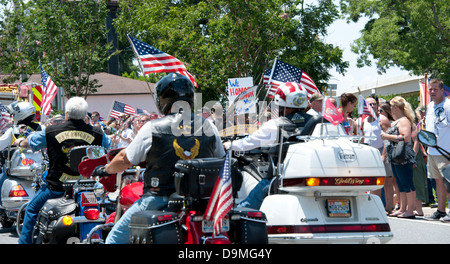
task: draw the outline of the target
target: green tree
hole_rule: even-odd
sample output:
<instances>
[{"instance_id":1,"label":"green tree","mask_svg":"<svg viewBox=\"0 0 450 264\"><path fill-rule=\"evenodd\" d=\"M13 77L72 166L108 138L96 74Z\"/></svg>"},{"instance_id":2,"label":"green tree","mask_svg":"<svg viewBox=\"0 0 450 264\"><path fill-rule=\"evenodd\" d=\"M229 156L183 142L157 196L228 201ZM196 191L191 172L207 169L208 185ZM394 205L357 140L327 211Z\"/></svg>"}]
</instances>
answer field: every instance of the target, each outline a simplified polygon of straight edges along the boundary
<instances>
[{"instance_id":1,"label":"green tree","mask_svg":"<svg viewBox=\"0 0 450 264\"><path fill-rule=\"evenodd\" d=\"M441 78L446 83L450 83L450 6L448 0L406 0L402 1L382 0L375 1L369 0L354 1L350 0L341 0L341 8L349 20L356 22L362 17L370 18L362 31L362 35L352 46L352 50L359 55L358 66L371 65L371 55L376 61L376 66L380 72L384 72L392 66L398 66L417 75L428 73L433 77Z\"/></svg>"},{"instance_id":2,"label":"green tree","mask_svg":"<svg viewBox=\"0 0 450 264\"><path fill-rule=\"evenodd\" d=\"M252 76L255 83L262 83L264 70L269 67L276 57L301 69L308 73L320 88L331 77L328 73L329 68L336 67L338 72L344 73L349 63L342 60L342 50L325 43L322 37L326 35L326 29L338 16L338 10L331 0L319 0L316 5L304 5L302 0L267 0L253 1L231 0L224 1L218 0L203 1L199 0L176 1L170 0L122 0L120 3L121 11L114 24L122 39L126 38L126 34L130 34L159 49L180 59L186 66L189 72L195 76L204 100L215 100L226 93L227 78Z\"/></svg>"},{"instance_id":3,"label":"green tree","mask_svg":"<svg viewBox=\"0 0 450 264\"><path fill-rule=\"evenodd\" d=\"M111 48L106 41L106 22L107 10L105 1L78 0L80 1L37 0L23 1L18 0L12 1L2 0L0 4L6 7L3 20L0 25L0 63L2 72L11 73L11 77L8 81L13 80L23 73L30 74L39 72L38 60L40 60L46 72L50 75L57 86L64 89L68 97L75 96L86 96L95 92L98 87L98 80L90 78L93 73L105 70L108 58L107 51Z\"/></svg>"}]
</instances>

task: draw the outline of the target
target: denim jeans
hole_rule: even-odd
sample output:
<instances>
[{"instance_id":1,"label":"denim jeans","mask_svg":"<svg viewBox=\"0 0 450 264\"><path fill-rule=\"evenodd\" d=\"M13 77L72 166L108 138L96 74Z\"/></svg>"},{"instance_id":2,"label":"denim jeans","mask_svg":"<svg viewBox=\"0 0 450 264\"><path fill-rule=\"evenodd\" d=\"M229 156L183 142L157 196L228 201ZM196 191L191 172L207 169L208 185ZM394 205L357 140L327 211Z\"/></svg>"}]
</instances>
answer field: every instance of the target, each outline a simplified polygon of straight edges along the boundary
<instances>
[{"instance_id":1,"label":"denim jeans","mask_svg":"<svg viewBox=\"0 0 450 264\"><path fill-rule=\"evenodd\" d=\"M148 210L161 210L167 207L169 197L165 196L160 196L144 195L138 200L129 208L126 211L122 216L117 223L115 223L112 229L108 235L105 241L106 244L129 244L129 234L130 232L129 225L132 215L137 212Z\"/></svg>"},{"instance_id":2,"label":"denim jeans","mask_svg":"<svg viewBox=\"0 0 450 264\"><path fill-rule=\"evenodd\" d=\"M40 210L43 206L47 200L64 196L64 192L53 191L48 188L47 189L47 185L43 185L35 195L28 205L27 205L23 221L21 235L19 239L19 244L32 244L32 233L37 220L37 216Z\"/></svg>"},{"instance_id":3,"label":"denim jeans","mask_svg":"<svg viewBox=\"0 0 450 264\"><path fill-rule=\"evenodd\" d=\"M238 205L238 207L246 207L254 209L259 210L260 207L263 201L268 194L269 189L271 181L268 179L262 179L252 190L249 194L248 197L241 201Z\"/></svg>"},{"instance_id":4,"label":"denim jeans","mask_svg":"<svg viewBox=\"0 0 450 264\"><path fill-rule=\"evenodd\" d=\"M391 164L394 177L398 186L399 192L403 192L408 193L411 191L416 191L413 181L413 165L412 163L408 163L403 165L399 165Z\"/></svg>"}]
</instances>

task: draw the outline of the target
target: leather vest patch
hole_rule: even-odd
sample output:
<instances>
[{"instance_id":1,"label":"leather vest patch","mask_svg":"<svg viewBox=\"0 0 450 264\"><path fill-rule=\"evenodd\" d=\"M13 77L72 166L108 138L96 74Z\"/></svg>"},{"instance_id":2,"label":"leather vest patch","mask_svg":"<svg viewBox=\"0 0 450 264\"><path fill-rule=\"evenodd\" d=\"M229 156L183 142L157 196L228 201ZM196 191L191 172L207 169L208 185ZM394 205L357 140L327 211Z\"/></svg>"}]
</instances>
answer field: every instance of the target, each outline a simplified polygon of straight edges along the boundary
<instances>
[{"instance_id":1,"label":"leather vest patch","mask_svg":"<svg viewBox=\"0 0 450 264\"><path fill-rule=\"evenodd\" d=\"M189 150L185 150L178 144L177 139L174 139L173 142L173 146L175 150L175 154L181 159L183 160L187 160L194 159L199 153L200 146L200 142L199 140L195 138L195 145L188 151Z\"/></svg>"},{"instance_id":2,"label":"leather vest patch","mask_svg":"<svg viewBox=\"0 0 450 264\"><path fill-rule=\"evenodd\" d=\"M59 144L60 143L66 140L71 139L77 139L82 140L88 143L88 144L92 144L92 143L95 139L96 138L92 135L86 132L74 130L70 130L68 131L64 131L60 133L55 136L55 137Z\"/></svg>"}]
</instances>

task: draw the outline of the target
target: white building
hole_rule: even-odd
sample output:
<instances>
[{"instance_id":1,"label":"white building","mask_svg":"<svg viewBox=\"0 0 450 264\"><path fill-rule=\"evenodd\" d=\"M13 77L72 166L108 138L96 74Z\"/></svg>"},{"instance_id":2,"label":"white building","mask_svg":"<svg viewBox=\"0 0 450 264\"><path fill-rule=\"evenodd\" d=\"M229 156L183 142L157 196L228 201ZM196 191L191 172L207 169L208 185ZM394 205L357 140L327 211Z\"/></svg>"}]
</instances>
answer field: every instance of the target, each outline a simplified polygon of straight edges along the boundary
<instances>
[{"instance_id":1,"label":"white building","mask_svg":"<svg viewBox=\"0 0 450 264\"><path fill-rule=\"evenodd\" d=\"M367 97L373 93L379 96L384 96L394 94L408 95L415 94L419 95L419 82L424 79L424 76L412 76L407 74L399 76L392 77L361 85L359 88L362 96ZM359 93L358 88L348 92L358 95Z\"/></svg>"}]
</instances>

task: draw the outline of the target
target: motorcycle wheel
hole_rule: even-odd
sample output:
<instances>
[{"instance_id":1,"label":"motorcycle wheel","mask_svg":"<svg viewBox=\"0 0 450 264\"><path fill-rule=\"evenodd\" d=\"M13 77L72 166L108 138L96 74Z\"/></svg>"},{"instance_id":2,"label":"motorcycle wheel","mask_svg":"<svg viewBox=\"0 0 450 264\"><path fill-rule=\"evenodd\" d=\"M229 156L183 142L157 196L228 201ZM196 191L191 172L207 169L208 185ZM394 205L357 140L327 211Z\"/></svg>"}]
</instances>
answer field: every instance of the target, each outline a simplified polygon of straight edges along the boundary
<instances>
[{"instance_id":1,"label":"motorcycle wheel","mask_svg":"<svg viewBox=\"0 0 450 264\"><path fill-rule=\"evenodd\" d=\"M0 224L1 224L3 228L11 228L13 226L14 222L14 221L8 218L4 218L0 220Z\"/></svg>"}]
</instances>

